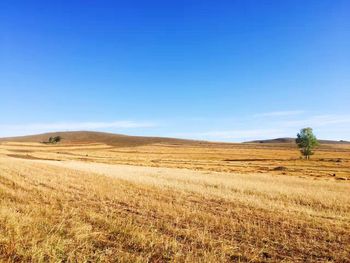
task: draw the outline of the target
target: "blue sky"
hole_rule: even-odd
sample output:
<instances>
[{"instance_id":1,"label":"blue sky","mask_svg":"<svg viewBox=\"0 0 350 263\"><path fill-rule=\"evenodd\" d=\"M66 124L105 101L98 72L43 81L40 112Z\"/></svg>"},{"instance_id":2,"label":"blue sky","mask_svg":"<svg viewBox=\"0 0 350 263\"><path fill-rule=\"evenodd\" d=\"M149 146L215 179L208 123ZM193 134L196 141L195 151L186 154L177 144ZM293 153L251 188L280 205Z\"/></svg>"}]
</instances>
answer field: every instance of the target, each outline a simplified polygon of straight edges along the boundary
<instances>
[{"instance_id":1,"label":"blue sky","mask_svg":"<svg viewBox=\"0 0 350 263\"><path fill-rule=\"evenodd\" d=\"M192 138L219 141L239 141L288 136L295 136L299 129L308 126L313 127L318 138L350 140L350 1L319 0L311 1L292 0L278 1L256 0L206 1L202 0L146 1L34 1L2 0L0 7L0 136L19 135L61 130L95 130L136 135L148 135Z\"/></svg>"}]
</instances>

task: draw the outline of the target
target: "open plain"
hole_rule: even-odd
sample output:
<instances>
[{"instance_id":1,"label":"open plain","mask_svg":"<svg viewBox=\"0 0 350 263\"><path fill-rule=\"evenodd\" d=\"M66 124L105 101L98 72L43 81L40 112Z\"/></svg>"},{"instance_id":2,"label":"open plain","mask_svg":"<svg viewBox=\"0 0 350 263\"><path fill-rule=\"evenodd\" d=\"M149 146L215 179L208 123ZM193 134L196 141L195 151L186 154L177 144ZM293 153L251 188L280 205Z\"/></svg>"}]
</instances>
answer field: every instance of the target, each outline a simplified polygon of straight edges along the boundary
<instances>
[{"instance_id":1,"label":"open plain","mask_svg":"<svg viewBox=\"0 0 350 263\"><path fill-rule=\"evenodd\" d=\"M275 262L350 262L350 144L321 145L310 161L301 160L296 146L289 144L233 144L198 142L167 141L117 145L110 143L76 142L65 142L55 145L47 145L36 142L0 142L0 261L11 262L27 261L44 262Z\"/></svg>"}]
</instances>

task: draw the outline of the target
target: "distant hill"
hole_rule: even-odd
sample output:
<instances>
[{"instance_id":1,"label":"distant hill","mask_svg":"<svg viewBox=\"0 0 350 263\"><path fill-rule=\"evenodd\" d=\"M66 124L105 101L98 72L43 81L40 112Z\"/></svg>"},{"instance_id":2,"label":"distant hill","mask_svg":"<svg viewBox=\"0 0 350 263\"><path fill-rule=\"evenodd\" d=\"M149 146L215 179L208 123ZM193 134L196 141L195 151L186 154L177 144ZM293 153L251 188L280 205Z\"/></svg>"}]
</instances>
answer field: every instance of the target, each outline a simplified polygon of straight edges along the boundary
<instances>
[{"instance_id":1,"label":"distant hill","mask_svg":"<svg viewBox=\"0 0 350 263\"><path fill-rule=\"evenodd\" d=\"M173 138L157 137L133 136L101 132L85 131L73 131L69 132L56 132L25 136L15 137L0 138L0 142L47 142L50 137L60 136L62 139L62 143L71 143L75 144L82 143L103 143L108 145L124 147L138 146L159 143L173 144L202 145L219 145L230 147L231 143L207 142L209 141L190 140ZM245 142L243 143L247 144L282 144L286 145L295 143L295 138L275 138L277 139L261 140L257 140ZM322 144L350 144L350 142L346 141L318 140Z\"/></svg>"},{"instance_id":2,"label":"distant hill","mask_svg":"<svg viewBox=\"0 0 350 263\"><path fill-rule=\"evenodd\" d=\"M295 143L295 138L292 138L289 137L285 138L281 138L262 140L257 140L245 142L246 143L260 143L265 144L282 143ZM349 141L339 140L341 141L329 140L318 140L320 144L350 144L350 142Z\"/></svg>"},{"instance_id":3,"label":"distant hill","mask_svg":"<svg viewBox=\"0 0 350 263\"><path fill-rule=\"evenodd\" d=\"M116 134L100 132L82 131L74 131L70 132L56 132L25 136L17 137L0 138L0 142L46 142L51 137L60 136L62 139L62 143L104 143L109 145L125 147L132 146L138 146L159 143L182 144L196 144L200 143L200 141L180 139L171 138L153 137L131 136Z\"/></svg>"}]
</instances>

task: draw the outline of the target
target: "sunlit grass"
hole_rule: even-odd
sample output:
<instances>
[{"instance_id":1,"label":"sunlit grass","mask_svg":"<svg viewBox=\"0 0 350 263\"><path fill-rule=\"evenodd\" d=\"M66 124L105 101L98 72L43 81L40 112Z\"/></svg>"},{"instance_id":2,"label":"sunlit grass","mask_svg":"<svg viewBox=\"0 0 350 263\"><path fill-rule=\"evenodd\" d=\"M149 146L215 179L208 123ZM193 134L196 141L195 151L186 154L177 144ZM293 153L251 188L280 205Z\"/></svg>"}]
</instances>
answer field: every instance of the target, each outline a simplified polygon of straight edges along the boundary
<instances>
[{"instance_id":1,"label":"sunlit grass","mask_svg":"<svg viewBox=\"0 0 350 263\"><path fill-rule=\"evenodd\" d=\"M46 162L16 159L6 157L0 159L0 259L4 261L63 261L82 262L86 261L157 262L172 261L185 262L288 261L292 262L317 261L328 261L345 262L350 260L350 209L349 184L345 181L308 179L281 175L259 174L236 174L201 172L178 169L135 167L77 162Z\"/></svg>"}]
</instances>

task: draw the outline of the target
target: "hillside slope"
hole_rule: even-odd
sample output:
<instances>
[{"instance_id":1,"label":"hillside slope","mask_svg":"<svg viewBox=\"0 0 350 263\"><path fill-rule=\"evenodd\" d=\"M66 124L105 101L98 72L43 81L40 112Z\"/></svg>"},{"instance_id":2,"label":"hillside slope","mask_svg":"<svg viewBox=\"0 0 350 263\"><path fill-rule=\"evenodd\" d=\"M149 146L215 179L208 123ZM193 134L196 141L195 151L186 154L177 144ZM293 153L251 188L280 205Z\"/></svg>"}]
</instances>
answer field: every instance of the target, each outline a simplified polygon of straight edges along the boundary
<instances>
[{"instance_id":1,"label":"hillside slope","mask_svg":"<svg viewBox=\"0 0 350 263\"><path fill-rule=\"evenodd\" d=\"M275 143L295 143L295 138L292 138L289 137L285 138L281 138L262 140L257 140L244 142L247 143L264 143L268 144ZM349 141L339 140L341 141L329 140L318 140L320 144L350 144L350 142Z\"/></svg>"},{"instance_id":2,"label":"hillside slope","mask_svg":"<svg viewBox=\"0 0 350 263\"><path fill-rule=\"evenodd\" d=\"M51 137L60 136L62 139L62 143L103 143L109 145L127 147L153 144L158 143L175 144L208 145L220 145L228 147L235 143L219 142L212 142L196 140L191 140L174 138L158 137L134 136L101 132L87 131L71 131L67 132L56 132L33 135L14 137L0 138L0 142L45 142ZM277 139L257 140L244 142L244 144L263 144L267 146L270 145L278 145L282 146L295 145L295 138L275 138ZM326 140L319 140L320 144L350 144L350 142L341 140L342 141Z\"/></svg>"},{"instance_id":3,"label":"hillside slope","mask_svg":"<svg viewBox=\"0 0 350 263\"><path fill-rule=\"evenodd\" d=\"M154 137L132 136L100 132L84 131L74 131L70 132L57 132L17 137L0 138L0 142L42 142L47 141L51 137L58 136L62 137L62 143L104 143L109 145L118 146L135 146L159 143L182 144L192 144L199 143L199 141L180 139L170 138Z\"/></svg>"}]
</instances>

